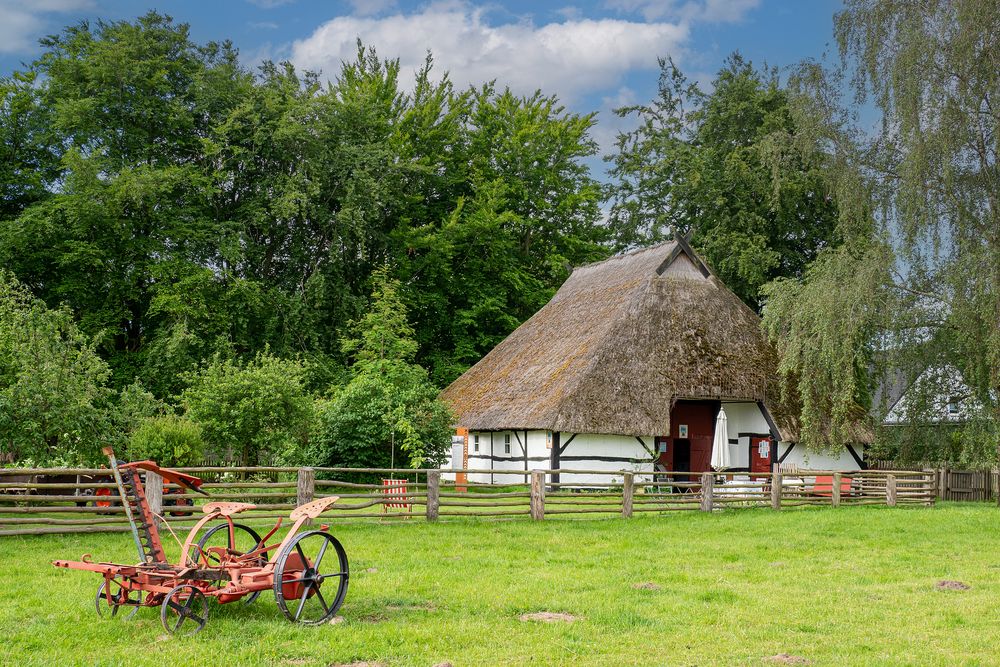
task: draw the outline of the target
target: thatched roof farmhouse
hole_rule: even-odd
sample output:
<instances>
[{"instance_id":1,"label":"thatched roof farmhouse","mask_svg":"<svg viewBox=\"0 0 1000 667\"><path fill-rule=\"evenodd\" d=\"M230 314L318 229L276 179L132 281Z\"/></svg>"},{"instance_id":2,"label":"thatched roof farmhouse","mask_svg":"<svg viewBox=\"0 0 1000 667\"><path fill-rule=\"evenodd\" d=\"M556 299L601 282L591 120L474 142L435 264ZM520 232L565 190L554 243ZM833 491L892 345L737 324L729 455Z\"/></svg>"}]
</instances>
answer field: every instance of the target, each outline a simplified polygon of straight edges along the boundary
<instances>
[{"instance_id":1,"label":"thatched roof farmhouse","mask_svg":"<svg viewBox=\"0 0 1000 667\"><path fill-rule=\"evenodd\" d=\"M603 464L611 469L649 469L658 464L666 470L707 470L719 408L725 409L733 458L747 472L769 470L796 439L794 416L779 405L776 353L761 333L759 317L729 290L680 236L671 241L575 269L551 301L451 385L441 395L457 415L457 425L469 432L468 466L502 469L537 467ZM821 461L855 469L859 463L845 454L846 461Z\"/></svg>"}]
</instances>

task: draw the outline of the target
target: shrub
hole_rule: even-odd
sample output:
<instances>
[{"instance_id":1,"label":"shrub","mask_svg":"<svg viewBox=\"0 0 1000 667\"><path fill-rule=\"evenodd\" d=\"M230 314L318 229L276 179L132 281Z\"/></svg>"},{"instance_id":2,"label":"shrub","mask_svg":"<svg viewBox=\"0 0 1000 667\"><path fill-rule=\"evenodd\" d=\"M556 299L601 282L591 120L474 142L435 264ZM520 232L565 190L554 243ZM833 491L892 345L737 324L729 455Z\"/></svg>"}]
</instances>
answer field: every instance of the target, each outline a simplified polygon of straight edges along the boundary
<instances>
[{"instance_id":1,"label":"shrub","mask_svg":"<svg viewBox=\"0 0 1000 667\"><path fill-rule=\"evenodd\" d=\"M152 459L162 466L174 467L193 465L201 462L204 454L204 445L201 427L190 419L173 415L145 419L133 433L129 441L128 454L132 460Z\"/></svg>"},{"instance_id":2,"label":"shrub","mask_svg":"<svg viewBox=\"0 0 1000 667\"><path fill-rule=\"evenodd\" d=\"M304 386L305 366L298 361L281 359L264 352L247 363L217 357L198 372L187 376L189 386L181 393L181 401L186 409L186 416L201 425L206 443L216 451L237 453L244 465L256 465L261 455L266 453L282 456L285 452L303 447L313 424L313 399Z\"/></svg>"}]
</instances>

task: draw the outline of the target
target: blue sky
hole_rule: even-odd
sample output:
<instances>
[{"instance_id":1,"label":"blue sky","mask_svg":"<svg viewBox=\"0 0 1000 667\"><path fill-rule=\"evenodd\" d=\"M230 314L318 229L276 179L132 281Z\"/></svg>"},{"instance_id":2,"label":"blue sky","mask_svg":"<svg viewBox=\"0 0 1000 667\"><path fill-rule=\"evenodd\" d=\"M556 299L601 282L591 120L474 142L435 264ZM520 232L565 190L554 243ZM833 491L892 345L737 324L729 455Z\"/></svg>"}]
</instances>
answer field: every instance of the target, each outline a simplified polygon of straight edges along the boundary
<instances>
[{"instance_id":1,"label":"blue sky","mask_svg":"<svg viewBox=\"0 0 1000 667\"><path fill-rule=\"evenodd\" d=\"M673 56L689 77L708 82L727 55L736 49L754 62L786 67L805 58L819 58L832 49L832 16L840 7L840 0L612 0L541 2L520 0L415 2L402 0L165 0L155 3L132 0L0 0L0 73L7 75L38 55L37 38L83 19L128 20L152 8L189 24L196 41L231 39L247 64L255 64L265 59L290 60L300 67L335 75L340 59L353 54L357 37L376 47L382 57L400 57L405 72L419 66L428 50L433 52L440 71L447 70L458 84L477 83L494 78L519 92L529 93L537 88L559 95L573 111L598 111L597 139L605 150L624 123L610 112L620 104L647 101L655 94L658 56Z\"/></svg>"}]
</instances>

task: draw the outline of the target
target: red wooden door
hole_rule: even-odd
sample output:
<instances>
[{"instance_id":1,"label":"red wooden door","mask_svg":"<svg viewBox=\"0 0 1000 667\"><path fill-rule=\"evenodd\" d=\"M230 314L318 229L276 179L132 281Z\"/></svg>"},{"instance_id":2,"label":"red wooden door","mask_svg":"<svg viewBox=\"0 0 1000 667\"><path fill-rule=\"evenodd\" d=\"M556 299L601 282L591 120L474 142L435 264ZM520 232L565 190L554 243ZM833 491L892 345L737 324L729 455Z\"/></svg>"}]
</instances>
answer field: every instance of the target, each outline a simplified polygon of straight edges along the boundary
<instances>
[{"instance_id":1,"label":"red wooden door","mask_svg":"<svg viewBox=\"0 0 1000 667\"><path fill-rule=\"evenodd\" d=\"M769 437L750 437L750 473L766 473L771 471L771 464L774 454L774 444Z\"/></svg>"}]
</instances>

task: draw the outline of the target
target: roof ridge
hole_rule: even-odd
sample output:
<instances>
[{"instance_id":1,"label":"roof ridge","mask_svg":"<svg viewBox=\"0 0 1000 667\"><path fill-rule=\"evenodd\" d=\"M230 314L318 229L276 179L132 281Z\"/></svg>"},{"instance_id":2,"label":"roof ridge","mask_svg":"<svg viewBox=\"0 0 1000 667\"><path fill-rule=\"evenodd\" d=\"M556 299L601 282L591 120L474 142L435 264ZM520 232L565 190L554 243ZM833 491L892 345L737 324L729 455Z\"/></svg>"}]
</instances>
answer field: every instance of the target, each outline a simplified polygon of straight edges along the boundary
<instances>
[{"instance_id":1,"label":"roof ridge","mask_svg":"<svg viewBox=\"0 0 1000 667\"><path fill-rule=\"evenodd\" d=\"M573 268L572 272L597 266L616 260L622 259L646 252L652 251L678 242L674 239L667 239L648 246L637 247L627 251L614 254L604 259L580 265Z\"/></svg>"}]
</instances>

